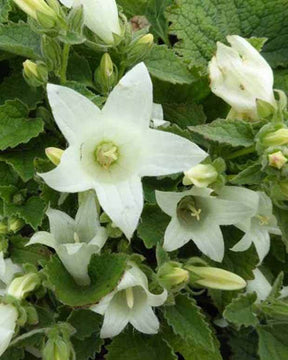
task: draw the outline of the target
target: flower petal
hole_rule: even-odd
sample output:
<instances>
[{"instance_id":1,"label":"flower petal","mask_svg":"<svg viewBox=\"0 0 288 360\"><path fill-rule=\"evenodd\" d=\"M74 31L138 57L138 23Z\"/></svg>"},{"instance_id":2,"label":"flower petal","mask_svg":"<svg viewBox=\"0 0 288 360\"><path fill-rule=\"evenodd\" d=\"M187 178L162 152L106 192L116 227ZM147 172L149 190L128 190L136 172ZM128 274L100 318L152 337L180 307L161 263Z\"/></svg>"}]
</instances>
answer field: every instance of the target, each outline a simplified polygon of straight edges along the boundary
<instances>
[{"instance_id":1,"label":"flower petal","mask_svg":"<svg viewBox=\"0 0 288 360\"><path fill-rule=\"evenodd\" d=\"M233 186L224 186L221 191L219 195L219 198L232 201L243 203L247 206L254 210L254 214L256 214L258 210L259 204L259 193L243 187Z\"/></svg>"},{"instance_id":2,"label":"flower petal","mask_svg":"<svg viewBox=\"0 0 288 360\"><path fill-rule=\"evenodd\" d=\"M247 282L247 291L248 293L255 292L257 293L257 300L258 302L263 301L267 298L270 293L272 289L271 285L262 273L257 267L253 272L255 278L254 279Z\"/></svg>"},{"instance_id":3,"label":"flower petal","mask_svg":"<svg viewBox=\"0 0 288 360\"><path fill-rule=\"evenodd\" d=\"M124 125L127 123L135 124L136 126L149 128L152 111L153 102L152 91L152 82L148 71L144 63L141 63L137 65L124 76L110 94L102 111L106 119L114 121L118 123L120 122Z\"/></svg>"},{"instance_id":4,"label":"flower petal","mask_svg":"<svg viewBox=\"0 0 288 360\"><path fill-rule=\"evenodd\" d=\"M231 248L231 250L236 252L240 252L248 250L251 245L252 245L253 241L253 234L252 236L251 232L247 232L241 239L240 241Z\"/></svg>"},{"instance_id":5,"label":"flower petal","mask_svg":"<svg viewBox=\"0 0 288 360\"><path fill-rule=\"evenodd\" d=\"M52 84L48 84L47 87L48 98L56 122L58 126L70 145L75 144L81 144L82 136L89 133L91 128L94 129L97 122L101 117L101 112L99 108L84 96L69 88Z\"/></svg>"},{"instance_id":6,"label":"flower petal","mask_svg":"<svg viewBox=\"0 0 288 360\"><path fill-rule=\"evenodd\" d=\"M175 192L167 192L161 191L155 190L156 200L159 206L162 210L164 212L170 216L172 217L176 215L177 205L181 199L185 196L186 192L179 193Z\"/></svg>"},{"instance_id":7,"label":"flower petal","mask_svg":"<svg viewBox=\"0 0 288 360\"><path fill-rule=\"evenodd\" d=\"M95 184L97 195L100 203L104 210L112 220L114 224L122 230L128 239L130 240L138 224L143 207L143 191L141 181L139 177L133 177L127 180L113 184L109 183Z\"/></svg>"},{"instance_id":8,"label":"flower petal","mask_svg":"<svg viewBox=\"0 0 288 360\"><path fill-rule=\"evenodd\" d=\"M59 166L49 172L39 174L47 184L49 186L55 190L62 192L74 193L88 190L92 188L92 182L90 176L82 169L80 161L80 155L79 151L72 147L69 147L63 154Z\"/></svg>"},{"instance_id":9,"label":"flower petal","mask_svg":"<svg viewBox=\"0 0 288 360\"><path fill-rule=\"evenodd\" d=\"M57 245L57 243L54 236L50 233L44 231L41 231L37 232L32 236L30 240L26 245L27 246L29 246L35 244L41 244L50 247L54 249Z\"/></svg>"},{"instance_id":10,"label":"flower petal","mask_svg":"<svg viewBox=\"0 0 288 360\"><path fill-rule=\"evenodd\" d=\"M65 213L61 211L49 208L46 213L49 219L50 227L50 231L56 241L57 244L73 243L74 241L74 234L76 230L75 223L75 221L69 216Z\"/></svg>"},{"instance_id":11,"label":"flower petal","mask_svg":"<svg viewBox=\"0 0 288 360\"><path fill-rule=\"evenodd\" d=\"M156 334L158 331L160 326L159 321L157 317L150 306L146 305L140 307L136 307L132 314L130 318L130 323L140 332L147 334Z\"/></svg>"},{"instance_id":12,"label":"flower petal","mask_svg":"<svg viewBox=\"0 0 288 360\"><path fill-rule=\"evenodd\" d=\"M4 259L4 255L3 252L0 252L0 281L7 285L11 282L15 274L18 273L22 272L22 267L18 265L13 263L11 259L9 258Z\"/></svg>"},{"instance_id":13,"label":"flower petal","mask_svg":"<svg viewBox=\"0 0 288 360\"><path fill-rule=\"evenodd\" d=\"M258 227L252 227L251 231L251 235L253 238L253 242L255 246L259 259L260 263L261 263L270 250L270 237L268 231L264 229L261 229L260 226Z\"/></svg>"},{"instance_id":14,"label":"flower petal","mask_svg":"<svg viewBox=\"0 0 288 360\"><path fill-rule=\"evenodd\" d=\"M5 352L10 343L15 331L16 323L18 317L18 313L14 306L13 306L9 304L0 304L0 356Z\"/></svg>"},{"instance_id":15,"label":"flower petal","mask_svg":"<svg viewBox=\"0 0 288 360\"><path fill-rule=\"evenodd\" d=\"M198 164L209 155L192 142L186 139L174 134L158 130L149 129L145 135L147 139L147 143L146 150L143 154L142 165L140 171L142 176L156 176L172 174L189 170L192 167Z\"/></svg>"},{"instance_id":16,"label":"flower petal","mask_svg":"<svg viewBox=\"0 0 288 360\"><path fill-rule=\"evenodd\" d=\"M176 217L172 218L165 232L163 248L167 251L173 251L185 245L192 237L192 233L186 227L181 224L180 223Z\"/></svg>"}]
</instances>

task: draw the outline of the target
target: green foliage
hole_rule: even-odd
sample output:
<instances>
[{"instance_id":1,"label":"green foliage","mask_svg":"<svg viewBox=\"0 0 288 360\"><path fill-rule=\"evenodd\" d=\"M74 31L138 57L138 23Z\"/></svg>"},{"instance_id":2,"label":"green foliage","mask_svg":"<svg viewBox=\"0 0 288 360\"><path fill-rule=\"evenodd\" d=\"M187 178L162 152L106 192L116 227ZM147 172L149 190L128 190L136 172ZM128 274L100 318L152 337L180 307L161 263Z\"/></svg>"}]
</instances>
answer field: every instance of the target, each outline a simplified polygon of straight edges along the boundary
<instances>
[{"instance_id":1,"label":"green foliage","mask_svg":"<svg viewBox=\"0 0 288 360\"><path fill-rule=\"evenodd\" d=\"M9 12L10 12L12 8L11 4L11 0L0 0L0 22L2 23L7 21L8 19Z\"/></svg>"},{"instance_id":2,"label":"green foliage","mask_svg":"<svg viewBox=\"0 0 288 360\"><path fill-rule=\"evenodd\" d=\"M273 359L282 360L286 360L288 356L288 327L287 323L272 323L268 325L258 325L257 330L259 337L259 355L261 360L269 360Z\"/></svg>"}]
</instances>

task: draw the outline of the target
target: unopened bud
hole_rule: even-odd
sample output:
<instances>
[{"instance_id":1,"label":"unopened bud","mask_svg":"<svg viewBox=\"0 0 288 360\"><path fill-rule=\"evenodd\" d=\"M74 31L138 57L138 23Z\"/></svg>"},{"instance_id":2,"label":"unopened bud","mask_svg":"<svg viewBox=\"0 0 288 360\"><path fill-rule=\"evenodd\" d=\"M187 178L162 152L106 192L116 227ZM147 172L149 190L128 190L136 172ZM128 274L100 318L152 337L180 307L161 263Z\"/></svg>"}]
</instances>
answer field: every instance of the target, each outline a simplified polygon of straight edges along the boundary
<instances>
[{"instance_id":1,"label":"unopened bud","mask_svg":"<svg viewBox=\"0 0 288 360\"><path fill-rule=\"evenodd\" d=\"M218 177L218 173L214 166L213 166L209 164L199 164L192 168L188 171L184 173L185 175L183 179L183 184L186 185L190 185L192 184L196 186L201 188L208 187L208 186L216 181Z\"/></svg>"},{"instance_id":2,"label":"unopened bud","mask_svg":"<svg viewBox=\"0 0 288 360\"><path fill-rule=\"evenodd\" d=\"M82 33L82 32L84 25L84 13L83 6L76 6L78 5L74 6L73 7L69 13L68 19L68 23L69 29L71 32L78 33Z\"/></svg>"},{"instance_id":3,"label":"unopened bud","mask_svg":"<svg viewBox=\"0 0 288 360\"><path fill-rule=\"evenodd\" d=\"M100 66L96 69L95 74L95 81L101 88L104 93L108 93L113 87L117 81L118 76L116 67L115 67L109 54L105 53L102 57L100 64Z\"/></svg>"},{"instance_id":4,"label":"unopened bud","mask_svg":"<svg viewBox=\"0 0 288 360\"><path fill-rule=\"evenodd\" d=\"M194 281L195 284L205 287L214 289L227 290L240 290L246 286L246 281L239 276L231 272L221 269L213 267L204 267L189 265L188 264L185 268L200 277L201 279Z\"/></svg>"},{"instance_id":5,"label":"unopened bud","mask_svg":"<svg viewBox=\"0 0 288 360\"><path fill-rule=\"evenodd\" d=\"M15 233L17 232L24 226L25 222L21 219L13 217L8 220L8 231L11 232Z\"/></svg>"},{"instance_id":6,"label":"unopened bud","mask_svg":"<svg viewBox=\"0 0 288 360\"><path fill-rule=\"evenodd\" d=\"M136 40L132 41L128 49L127 56L128 60L128 64L131 65L139 62L145 59L149 54L153 46L154 40L154 39L153 35L149 33Z\"/></svg>"},{"instance_id":7,"label":"unopened bud","mask_svg":"<svg viewBox=\"0 0 288 360\"><path fill-rule=\"evenodd\" d=\"M269 162L269 166L279 169L283 169L282 168L285 164L287 162L287 158L283 155L282 151L278 151L268 155Z\"/></svg>"},{"instance_id":8,"label":"unopened bud","mask_svg":"<svg viewBox=\"0 0 288 360\"><path fill-rule=\"evenodd\" d=\"M189 281L189 271L186 270L181 267L182 265L176 262L167 262L161 266L158 272L158 279L160 284L165 288L169 290L173 288L175 288L179 289L179 287L185 286Z\"/></svg>"},{"instance_id":9,"label":"unopened bud","mask_svg":"<svg viewBox=\"0 0 288 360\"><path fill-rule=\"evenodd\" d=\"M43 62L36 63L29 60L26 60L23 64L23 73L24 77L28 84L34 87L38 87L43 85L43 84L47 83L48 79L48 70L46 64L42 63Z\"/></svg>"},{"instance_id":10,"label":"unopened bud","mask_svg":"<svg viewBox=\"0 0 288 360\"><path fill-rule=\"evenodd\" d=\"M39 286L41 282L39 276L35 273L29 273L19 277L15 278L11 283L9 286L7 291L8 295L12 296L15 298L20 300L26 297L26 295L35 289Z\"/></svg>"},{"instance_id":11,"label":"unopened bud","mask_svg":"<svg viewBox=\"0 0 288 360\"><path fill-rule=\"evenodd\" d=\"M286 128L281 128L264 136L262 140L262 144L266 147L275 146L287 145L288 143L288 129Z\"/></svg>"},{"instance_id":12,"label":"unopened bud","mask_svg":"<svg viewBox=\"0 0 288 360\"><path fill-rule=\"evenodd\" d=\"M43 351L43 360L67 360L71 359L71 344L70 342L68 343L64 341L61 337L57 337L56 339L49 339L46 344Z\"/></svg>"},{"instance_id":13,"label":"unopened bud","mask_svg":"<svg viewBox=\"0 0 288 360\"><path fill-rule=\"evenodd\" d=\"M61 60L62 54L62 50L58 40L54 38L47 36L44 34L41 39L41 51L47 65L49 69L54 71L58 73L61 66L62 58Z\"/></svg>"},{"instance_id":14,"label":"unopened bud","mask_svg":"<svg viewBox=\"0 0 288 360\"><path fill-rule=\"evenodd\" d=\"M64 150L58 148L50 147L45 149L45 153L48 158L54 165L58 166L60 164L62 155L63 155L64 151Z\"/></svg>"}]
</instances>

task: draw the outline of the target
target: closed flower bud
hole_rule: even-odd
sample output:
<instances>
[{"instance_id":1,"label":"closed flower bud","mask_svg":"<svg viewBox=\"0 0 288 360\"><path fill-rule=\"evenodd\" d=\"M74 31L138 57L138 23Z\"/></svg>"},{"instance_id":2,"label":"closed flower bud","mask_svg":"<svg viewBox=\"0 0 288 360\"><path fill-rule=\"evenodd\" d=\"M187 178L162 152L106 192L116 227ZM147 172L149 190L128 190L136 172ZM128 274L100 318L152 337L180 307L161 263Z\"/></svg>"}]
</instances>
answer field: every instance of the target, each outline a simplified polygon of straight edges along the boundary
<instances>
[{"instance_id":1,"label":"closed flower bud","mask_svg":"<svg viewBox=\"0 0 288 360\"><path fill-rule=\"evenodd\" d=\"M269 162L269 166L279 169L283 169L282 168L285 164L287 162L287 158L283 155L282 151L278 151L268 155Z\"/></svg>"},{"instance_id":2,"label":"closed flower bud","mask_svg":"<svg viewBox=\"0 0 288 360\"><path fill-rule=\"evenodd\" d=\"M13 217L8 220L8 231L11 232L15 233L17 232L24 226L25 222L21 219Z\"/></svg>"},{"instance_id":3,"label":"closed flower bud","mask_svg":"<svg viewBox=\"0 0 288 360\"><path fill-rule=\"evenodd\" d=\"M34 87L38 87L43 85L47 83L48 79L48 71L47 66L43 63L42 62L36 63L29 60L26 60L23 64L23 73L24 77L28 84Z\"/></svg>"},{"instance_id":4,"label":"closed flower bud","mask_svg":"<svg viewBox=\"0 0 288 360\"><path fill-rule=\"evenodd\" d=\"M45 153L48 158L54 165L58 166L60 164L62 155L63 155L64 151L64 150L58 148L50 147L45 149Z\"/></svg>"},{"instance_id":5,"label":"closed flower bud","mask_svg":"<svg viewBox=\"0 0 288 360\"><path fill-rule=\"evenodd\" d=\"M214 166L213 166L209 164L199 164L192 168L188 171L184 173L185 175L183 179L183 184L186 185L190 185L192 184L196 186L201 188L208 187L208 186L216 181L218 177L218 173Z\"/></svg>"},{"instance_id":6,"label":"closed flower bud","mask_svg":"<svg viewBox=\"0 0 288 360\"><path fill-rule=\"evenodd\" d=\"M69 342L64 341L59 335L56 339L49 339L46 344L43 351L43 360L67 360L71 359L71 343Z\"/></svg>"},{"instance_id":7,"label":"closed flower bud","mask_svg":"<svg viewBox=\"0 0 288 360\"><path fill-rule=\"evenodd\" d=\"M286 128L282 128L270 133L269 133L263 137L262 142L263 146L268 147L272 146L276 146L287 145L288 143L288 129Z\"/></svg>"},{"instance_id":8,"label":"closed flower bud","mask_svg":"<svg viewBox=\"0 0 288 360\"><path fill-rule=\"evenodd\" d=\"M44 35L43 35L41 39L41 51L49 70L53 70L54 72L58 73L61 66L62 58L61 60L62 54L62 50L60 45L57 39Z\"/></svg>"},{"instance_id":9,"label":"closed flower bud","mask_svg":"<svg viewBox=\"0 0 288 360\"><path fill-rule=\"evenodd\" d=\"M28 294L39 286L41 282L39 276L35 273L29 273L19 277L18 277L13 280L9 286L7 291L8 295L12 296L15 298L20 300L25 298Z\"/></svg>"},{"instance_id":10,"label":"closed flower bud","mask_svg":"<svg viewBox=\"0 0 288 360\"><path fill-rule=\"evenodd\" d=\"M130 66L143 60L148 56L153 46L154 40L154 39L153 35L149 33L133 41L132 42L128 48L127 55L127 62Z\"/></svg>"},{"instance_id":11,"label":"closed flower bud","mask_svg":"<svg viewBox=\"0 0 288 360\"><path fill-rule=\"evenodd\" d=\"M201 286L214 289L227 290L240 290L246 286L246 281L239 276L231 272L221 269L213 267L203 267L190 265L186 265L186 269L199 276L201 279L197 280L192 283L194 283Z\"/></svg>"},{"instance_id":12,"label":"closed flower bud","mask_svg":"<svg viewBox=\"0 0 288 360\"><path fill-rule=\"evenodd\" d=\"M116 67L114 65L109 54L105 53L102 57L100 64L100 66L96 69L95 74L95 81L100 87L103 92L103 93L107 93L113 88L117 81L118 76Z\"/></svg>"},{"instance_id":13,"label":"closed flower bud","mask_svg":"<svg viewBox=\"0 0 288 360\"><path fill-rule=\"evenodd\" d=\"M175 288L179 289L179 287L185 286L189 281L189 272L181 267L182 265L176 262L167 262L161 266L158 272L158 279L160 284L165 288L169 290L173 288Z\"/></svg>"}]
</instances>

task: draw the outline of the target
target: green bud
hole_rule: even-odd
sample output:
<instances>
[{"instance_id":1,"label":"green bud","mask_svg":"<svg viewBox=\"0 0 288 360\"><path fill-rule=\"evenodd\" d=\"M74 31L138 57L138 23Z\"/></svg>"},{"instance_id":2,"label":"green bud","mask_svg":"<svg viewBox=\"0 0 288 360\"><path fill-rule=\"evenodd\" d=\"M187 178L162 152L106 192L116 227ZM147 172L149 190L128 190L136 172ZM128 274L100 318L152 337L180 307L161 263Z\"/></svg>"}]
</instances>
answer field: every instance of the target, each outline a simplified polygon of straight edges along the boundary
<instances>
[{"instance_id":1,"label":"green bud","mask_svg":"<svg viewBox=\"0 0 288 360\"><path fill-rule=\"evenodd\" d=\"M61 56L62 58L62 50L60 45L57 39L44 35L43 34L41 41L41 51L49 70L53 70L56 74L58 73L61 66L62 61Z\"/></svg>"},{"instance_id":2,"label":"green bud","mask_svg":"<svg viewBox=\"0 0 288 360\"><path fill-rule=\"evenodd\" d=\"M218 177L218 173L214 166L213 166L209 164L198 164L190 169L190 170L184 173L185 175L183 179L183 184L186 185L190 185L192 184L196 186L201 188L208 187L208 186L216 181Z\"/></svg>"},{"instance_id":3,"label":"green bud","mask_svg":"<svg viewBox=\"0 0 288 360\"><path fill-rule=\"evenodd\" d=\"M41 283L39 276L35 273L29 273L22 276L15 278L8 287L7 294L19 300L24 299L28 294L29 293L37 288Z\"/></svg>"},{"instance_id":4,"label":"green bud","mask_svg":"<svg viewBox=\"0 0 288 360\"><path fill-rule=\"evenodd\" d=\"M58 148L50 147L45 149L45 153L47 157L54 165L58 166L60 164L62 155L63 155L64 151L64 150Z\"/></svg>"},{"instance_id":5,"label":"green bud","mask_svg":"<svg viewBox=\"0 0 288 360\"><path fill-rule=\"evenodd\" d=\"M173 289L171 288L175 288L178 290L186 285L189 281L189 272L186 270L182 268L182 264L175 262L170 262L164 263L160 268L157 275L159 283L165 288L169 290Z\"/></svg>"},{"instance_id":6,"label":"green bud","mask_svg":"<svg viewBox=\"0 0 288 360\"><path fill-rule=\"evenodd\" d=\"M262 144L266 147L275 146L287 145L288 143L288 129L286 128L282 128L270 133L269 133L264 136L262 140Z\"/></svg>"},{"instance_id":7,"label":"green bud","mask_svg":"<svg viewBox=\"0 0 288 360\"><path fill-rule=\"evenodd\" d=\"M30 86L37 87L41 86L47 83L48 81L48 71L47 66L43 62L39 62L35 63L29 60L26 60L23 64L23 75L26 81Z\"/></svg>"},{"instance_id":8,"label":"green bud","mask_svg":"<svg viewBox=\"0 0 288 360\"><path fill-rule=\"evenodd\" d=\"M83 6L74 6L71 10L68 17L68 26L70 31L73 32L82 34L83 29L84 25L84 15Z\"/></svg>"},{"instance_id":9,"label":"green bud","mask_svg":"<svg viewBox=\"0 0 288 360\"><path fill-rule=\"evenodd\" d=\"M275 107L271 104L263 100L259 99L256 100L257 108L257 113L260 119L267 118L272 115L276 111Z\"/></svg>"},{"instance_id":10,"label":"green bud","mask_svg":"<svg viewBox=\"0 0 288 360\"><path fill-rule=\"evenodd\" d=\"M282 169L285 164L286 164L287 160L287 158L283 155L282 151L278 151L273 153L272 153L268 155L269 162L269 166L279 169Z\"/></svg>"},{"instance_id":11,"label":"green bud","mask_svg":"<svg viewBox=\"0 0 288 360\"><path fill-rule=\"evenodd\" d=\"M98 86L99 85L103 93L107 93L113 88L116 83L118 79L118 74L117 69L113 63L111 58L109 54L105 53L102 57L100 64L100 66L96 69L94 77L96 82Z\"/></svg>"},{"instance_id":12,"label":"green bud","mask_svg":"<svg viewBox=\"0 0 288 360\"><path fill-rule=\"evenodd\" d=\"M25 201L25 197L23 193L21 192L17 192L19 193L15 193L12 198L12 200L13 204L18 205L22 205Z\"/></svg>"},{"instance_id":13,"label":"green bud","mask_svg":"<svg viewBox=\"0 0 288 360\"><path fill-rule=\"evenodd\" d=\"M25 224L25 222L21 219L14 217L8 219L8 231L11 232L15 233L19 231Z\"/></svg>"},{"instance_id":14,"label":"green bud","mask_svg":"<svg viewBox=\"0 0 288 360\"><path fill-rule=\"evenodd\" d=\"M53 8L48 5L44 0L14 0L14 1L26 14L37 20L40 13L42 16L46 16L48 18L52 18L56 19L57 15Z\"/></svg>"},{"instance_id":15,"label":"green bud","mask_svg":"<svg viewBox=\"0 0 288 360\"><path fill-rule=\"evenodd\" d=\"M231 272L221 269L213 267L206 267L198 266L188 265L184 267L201 278L193 282L194 284L209 288L215 289L226 290L240 290L246 286L246 282L243 278Z\"/></svg>"},{"instance_id":16,"label":"green bud","mask_svg":"<svg viewBox=\"0 0 288 360\"><path fill-rule=\"evenodd\" d=\"M65 341L60 338L55 339L57 340L49 339L47 342L43 351L43 360L69 360L70 358L70 353L71 345L67 345Z\"/></svg>"},{"instance_id":17,"label":"green bud","mask_svg":"<svg viewBox=\"0 0 288 360\"><path fill-rule=\"evenodd\" d=\"M144 60L150 53L152 49L154 43L154 39L153 35L149 33L131 42L131 43L128 48L127 53L127 65L132 65L139 62Z\"/></svg>"}]
</instances>

